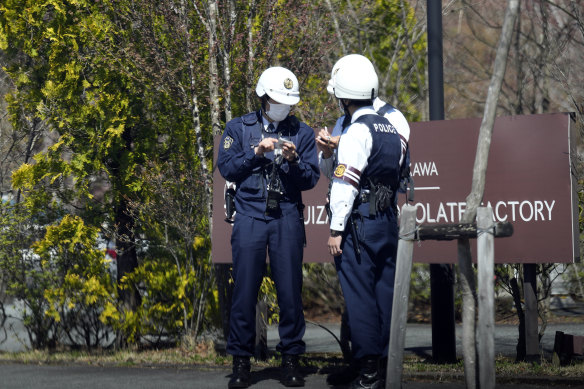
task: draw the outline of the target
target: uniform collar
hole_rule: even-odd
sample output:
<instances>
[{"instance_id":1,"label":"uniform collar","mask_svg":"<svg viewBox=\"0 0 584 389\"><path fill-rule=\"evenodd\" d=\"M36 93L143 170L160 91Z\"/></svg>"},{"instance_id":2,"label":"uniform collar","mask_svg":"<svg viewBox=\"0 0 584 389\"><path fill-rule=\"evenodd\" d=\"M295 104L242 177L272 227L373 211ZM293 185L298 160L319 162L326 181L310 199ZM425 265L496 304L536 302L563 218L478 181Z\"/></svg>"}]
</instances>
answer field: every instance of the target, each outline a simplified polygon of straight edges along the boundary
<instances>
[{"instance_id":1,"label":"uniform collar","mask_svg":"<svg viewBox=\"0 0 584 389\"><path fill-rule=\"evenodd\" d=\"M385 102L378 97L376 97L373 102L373 108L376 112L380 110L379 109L385 105L386 105L386 102Z\"/></svg>"},{"instance_id":2,"label":"uniform collar","mask_svg":"<svg viewBox=\"0 0 584 389\"><path fill-rule=\"evenodd\" d=\"M267 131L268 126L270 123L260 111L260 113L264 130ZM281 122L279 122L273 121L275 122L270 122L274 125L275 131L273 132L277 131L279 123Z\"/></svg>"},{"instance_id":3,"label":"uniform collar","mask_svg":"<svg viewBox=\"0 0 584 389\"><path fill-rule=\"evenodd\" d=\"M360 117L364 115L372 114L376 114L375 109L374 111L373 106L366 106L358 109L354 112L351 118L351 123L353 123Z\"/></svg>"}]
</instances>

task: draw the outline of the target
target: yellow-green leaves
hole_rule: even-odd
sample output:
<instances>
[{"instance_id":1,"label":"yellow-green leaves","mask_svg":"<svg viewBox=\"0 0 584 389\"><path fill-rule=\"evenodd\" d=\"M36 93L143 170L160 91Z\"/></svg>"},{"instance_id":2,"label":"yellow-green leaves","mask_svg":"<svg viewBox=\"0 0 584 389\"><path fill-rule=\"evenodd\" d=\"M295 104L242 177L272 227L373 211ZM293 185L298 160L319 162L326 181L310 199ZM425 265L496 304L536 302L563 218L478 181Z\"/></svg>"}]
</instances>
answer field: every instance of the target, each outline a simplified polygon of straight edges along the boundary
<instances>
[{"instance_id":1,"label":"yellow-green leaves","mask_svg":"<svg viewBox=\"0 0 584 389\"><path fill-rule=\"evenodd\" d=\"M120 325L130 338L141 331L146 331L150 333L155 333L163 328L170 334L184 333L186 324L191 321L196 313L192 308L194 304L193 298L197 298L196 292L197 276L195 271L189 270L182 272L164 260L146 262L140 266L131 274L121 280L121 288L132 290L136 285L140 285L147 292L142 297L141 304L136 312L126 312L133 319Z\"/></svg>"},{"instance_id":2,"label":"yellow-green leaves","mask_svg":"<svg viewBox=\"0 0 584 389\"><path fill-rule=\"evenodd\" d=\"M81 324L84 316L93 315L100 320L104 325L109 324L119 316L115 303L117 294L107 270L104 250L97 248L98 229L85 225L81 218L66 214L58 225L48 226L44 238L33 245L35 254L39 256L45 264L45 271L54 272L57 282L47 287L43 294L48 304L46 315L53 318L59 322L64 322Z\"/></svg>"},{"instance_id":3,"label":"yellow-green leaves","mask_svg":"<svg viewBox=\"0 0 584 389\"><path fill-rule=\"evenodd\" d=\"M33 165L25 163L20 166L17 170L12 173L12 182L14 187L20 189L28 189L32 188L33 184L34 170Z\"/></svg>"}]
</instances>

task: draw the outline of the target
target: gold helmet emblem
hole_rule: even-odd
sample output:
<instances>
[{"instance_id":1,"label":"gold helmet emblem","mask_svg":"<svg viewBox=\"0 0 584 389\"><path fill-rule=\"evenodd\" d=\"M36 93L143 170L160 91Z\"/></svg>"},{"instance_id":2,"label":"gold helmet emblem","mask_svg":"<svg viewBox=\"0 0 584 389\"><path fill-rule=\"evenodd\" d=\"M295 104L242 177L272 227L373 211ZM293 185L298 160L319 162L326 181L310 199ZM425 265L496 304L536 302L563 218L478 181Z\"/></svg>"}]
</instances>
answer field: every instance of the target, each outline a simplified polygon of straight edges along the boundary
<instances>
[{"instance_id":1,"label":"gold helmet emblem","mask_svg":"<svg viewBox=\"0 0 584 389\"><path fill-rule=\"evenodd\" d=\"M286 78L284 81L284 87L287 89L292 89L293 85L293 82L290 78Z\"/></svg>"}]
</instances>

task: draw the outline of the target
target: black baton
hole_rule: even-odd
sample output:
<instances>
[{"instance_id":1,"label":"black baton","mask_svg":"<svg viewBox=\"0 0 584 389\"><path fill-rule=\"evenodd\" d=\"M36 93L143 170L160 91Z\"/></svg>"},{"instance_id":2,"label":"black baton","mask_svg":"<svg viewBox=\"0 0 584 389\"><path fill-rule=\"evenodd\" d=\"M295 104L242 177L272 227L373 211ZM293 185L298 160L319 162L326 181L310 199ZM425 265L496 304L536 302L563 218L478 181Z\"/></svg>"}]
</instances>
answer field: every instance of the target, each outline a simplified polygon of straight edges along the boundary
<instances>
[{"instance_id":1,"label":"black baton","mask_svg":"<svg viewBox=\"0 0 584 389\"><path fill-rule=\"evenodd\" d=\"M354 213L353 213L349 216L350 230L351 236L353 241L356 258L358 262L361 262L361 254L359 241L357 235L357 229L356 224L354 218Z\"/></svg>"},{"instance_id":2,"label":"black baton","mask_svg":"<svg viewBox=\"0 0 584 389\"><path fill-rule=\"evenodd\" d=\"M306 233L304 217L303 211L304 213L305 205L302 203L298 203L297 207L298 209L301 223L303 232L303 247L306 247L307 242L306 237Z\"/></svg>"}]
</instances>

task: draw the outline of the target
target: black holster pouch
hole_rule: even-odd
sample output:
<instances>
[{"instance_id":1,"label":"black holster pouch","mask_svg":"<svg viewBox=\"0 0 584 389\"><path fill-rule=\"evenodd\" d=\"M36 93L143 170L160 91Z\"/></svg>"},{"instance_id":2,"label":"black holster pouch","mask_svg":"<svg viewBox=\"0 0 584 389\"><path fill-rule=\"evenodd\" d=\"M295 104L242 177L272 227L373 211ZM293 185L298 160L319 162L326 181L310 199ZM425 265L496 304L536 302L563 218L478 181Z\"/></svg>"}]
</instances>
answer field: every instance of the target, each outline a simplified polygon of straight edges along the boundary
<instances>
[{"instance_id":1,"label":"black holster pouch","mask_svg":"<svg viewBox=\"0 0 584 389\"><path fill-rule=\"evenodd\" d=\"M307 242L306 237L306 231L304 219L304 212L305 206L301 201L297 203L297 207L299 214L299 216L303 232L303 247L306 247Z\"/></svg>"},{"instance_id":2,"label":"black holster pouch","mask_svg":"<svg viewBox=\"0 0 584 389\"><path fill-rule=\"evenodd\" d=\"M226 190L225 195L225 202L226 216L225 221L229 223L233 223L233 216L235 212L235 189L231 188L230 188Z\"/></svg>"},{"instance_id":3,"label":"black holster pouch","mask_svg":"<svg viewBox=\"0 0 584 389\"><path fill-rule=\"evenodd\" d=\"M395 207L395 193L388 184L387 185L380 181L369 179L369 212L370 216L374 216L378 212L384 212L390 207Z\"/></svg>"}]
</instances>

